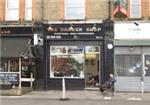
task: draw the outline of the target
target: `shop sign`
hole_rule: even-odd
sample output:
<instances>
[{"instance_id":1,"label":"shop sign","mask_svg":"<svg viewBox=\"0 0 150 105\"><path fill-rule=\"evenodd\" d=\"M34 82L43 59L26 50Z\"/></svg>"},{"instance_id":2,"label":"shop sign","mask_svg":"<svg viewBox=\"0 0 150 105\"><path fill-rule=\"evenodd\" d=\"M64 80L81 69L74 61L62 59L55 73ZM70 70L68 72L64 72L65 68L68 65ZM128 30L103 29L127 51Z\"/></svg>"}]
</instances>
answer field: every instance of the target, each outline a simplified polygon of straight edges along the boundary
<instances>
[{"instance_id":1,"label":"shop sign","mask_svg":"<svg viewBox=\"0 0 150 105\"><path fill-rule=\"evenodd\" d=\"M132 22L128 23L116 23L114 27L115 39L150 39L150 33L149 26L150 28L150 23L143 23Z\"/></svg>"},{"instance_id":2,"label":"shop sign","mask_svg":"<svg viewBox=\"0 0 150 105\"><path fill-rule=\"evenodd\" d=\"M0 34L1 35L14 35L21 34L19 35L24 34L32 34L32 27L1 27Z\"/></svg>"},{"instance_id":3,"label":"shop sign","mask_svg":"<svg viewBox=\"0 0 150 105\"><path fill-rule=\"evenodd\" d=\"M102 24L98 23L100 24L96 23L98 24L53 24L49 25L51 26L47 25L47 32L51 34L53 31L54 34L57 33L61 34L68 33L68 34L73 33L79 33L77 34L84 33L92 33L101 32L102 30Z\"/></svg>"},{"instance_id":4,"label":"shop sign","mask_svg":"<svg viewBox=\"0 0 150 105\"><path fill-rule=\"evenodd\" d=\"M0 73L0 80L1 84L13 84L14 85L19 84L19 74L17 73Z\"/></svg>"}]
</instances>

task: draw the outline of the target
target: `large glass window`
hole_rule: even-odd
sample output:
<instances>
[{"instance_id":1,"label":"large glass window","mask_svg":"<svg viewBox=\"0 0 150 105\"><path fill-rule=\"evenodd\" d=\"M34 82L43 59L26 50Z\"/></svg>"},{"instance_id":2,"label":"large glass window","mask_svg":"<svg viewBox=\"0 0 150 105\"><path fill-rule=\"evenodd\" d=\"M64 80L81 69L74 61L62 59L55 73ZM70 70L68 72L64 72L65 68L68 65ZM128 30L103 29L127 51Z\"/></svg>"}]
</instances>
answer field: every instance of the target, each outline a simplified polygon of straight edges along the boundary
<instances>
[{"instance_id":1,"label":"large glass window","mask_svg":"<svg viewBox=\"0 0 150 105\"><path fill-rule=\"evenodd\" d=\"M65 19L85 19L85 0L65 0Z\"/></svg>"},{"instance_id":2,"label":"large glass window","mask_svg":"<svg viewBox=\"0 0 150 105\"><path fill-rule=\"evenodd\" d=\"M51 63L50 67L51 71L50 73L50 77L60 77L64 76L71 77L84 77L83 69L84 63L84 49L83 47L73 46L51 46L50 49L51 54L50 59Z\"/></svg>"},{"instance_id":3,"label":"large glass window","mask_svg":"<svg viewBox=\"0 0 150 105\"><path fill-rule=\"evenodd\" d=\"M125 55L121 54L123 55L115 55L115 70L118 76L122 76L133 77L141 76L142 65L141 60L141 55Z\"/></svg>"},{"instance_id":4,"label":"large glass window","mask_svg":"<svg viewBox=\"0 0 150 105\"><path fill-rule=\"evenodd\" d=\"M14 21L19 20L19 0L6 0L6 15L5 19L9 21Z\"/></svg>"},{"instance_id":5,"label":"large glass window","mask_svg":"<svg viewBox=\"0 0 150 105\"><path fill-rule=\"evenodd\" d=\"M50 49L50 77L62 77L64 76L69 77L73 77L84 78L84 72L85 66L86 58L87 54L91 57L92 57L94 53L95 54L99 53L99 47L97 46L51 46ZM93 65L95 64L93 59L91 59L91 64ZM87 68L89 69L93 68L90 66L92 68Z\"/></svg>"}]
</instances>

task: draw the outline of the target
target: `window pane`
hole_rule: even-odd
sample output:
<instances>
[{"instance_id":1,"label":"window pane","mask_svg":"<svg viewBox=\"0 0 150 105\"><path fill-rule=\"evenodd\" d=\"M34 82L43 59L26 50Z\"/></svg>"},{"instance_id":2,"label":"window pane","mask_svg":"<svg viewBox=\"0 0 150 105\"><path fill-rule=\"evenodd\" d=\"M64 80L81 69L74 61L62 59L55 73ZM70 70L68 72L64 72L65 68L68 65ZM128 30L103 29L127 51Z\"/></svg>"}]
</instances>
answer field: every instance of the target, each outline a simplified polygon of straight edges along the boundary
<instances>
[{"instance_id":1,"label":"window pane","mask_svg":"<svg viewBox=\"0 0 150 105\"><path fill-rule=\"evenodd\" d=\"M68 7L84 7L85 5L85 0L67 0L66 5Z\"/></svg>"},{"instance_id":2,"label":"window pane","mask_svg":"<svg viewBox=\"0 0 150 105\"><path fill-rule=\"evenodd\" d=\"M141 3L141 0L130 0L131 3Z\"/></svg>"},{"instance_id":3,"label":"window pane","mask_svg":"<svg viewBox=\"0 0 150 105\"><path fill-rule=\"evenodd\" d=\"M25 16L25 20L32 20L32 9L28 8L30 9L26 9Z\"/></svg>"},{"instance_id":4,"label":"window pane","mask_svg":"<svg viewBox=\"0 0 150 105\"><path fill-rule=\"evenodd\" d=\"M32 20L32 0L26 0L25 3L25 20Z\"/></svg>"},{"instance_id":5,"label":"window pane","mask_svg":"<svg viewBox=\"0 0 150 105\"><path fill-rule=\"evenodd\" d=\"M71 19L84 19L85 17L85 13L84 15L85 11L84 8L67 8L67 9L66 13L67 11L66 18Z\"/></svg>"},{"instance_id":6,"label":"window pane","mask_svg":"<svg viewBox=\"0 0 150 105\"><path fill-rule=\"evenodd\" d=\"M7 13L7 20L18 20L19 18L19 13L18 9L10 9L12 10L8 10Z\"/></svg>"},{"instance_id":7,"label":"window pane","mask_svg":"<svg viewBox=\"0 0 150 105\"><path fill-rule=\"evenodd\" d=\"M9 21L15 20L19 20L19 0L7 0L6 5L7 3L6 8L6 20L11 20Z\"/></svg>"},{"instance_id":8,"label":"window pane","mask_svg":"<svg viewBox=\"0 0 150 105\"><path fill-rule=\"evenodd\" d=\"M19 0L7 0L7 8L19 8Z\"/></svg>"},{"instance_id":9,"label":"window pane","mask_svg":"<svg viewBox=\"0 0 150 105\"><path fill-rule=\"evenodd\" d=\"M60 55L67 54L67 48L69 47L65 46L52 46L50 50L51 51L51 55Z\"/></svg>"},{"instance_id":10,"label":"window pane","mask_svg":"<svg viewBox=\"0 0 150 105\"><path fill-rule=\"evenodd\" d=\"M0 64L0 72L7 72L8 70L8 60L1 59Z\"/></svg>"},{"instance_id":11,"label":"window pane","mask_svg":"<svg viewBox=\"0 0 150 105\"><path fill-rule=\"evenodd\" d=\"M130 17L133 18L141 18L141 0L130 0L130 9L131 7L130 12Z\"/></svg>"},{"instance_id":12,"label":"window pane","mask_svg":"<svg viewBox=\"0 0 150 105\"><path fill-rule=\"evenodd\" d=\"M25 6L26 8L29 7L31 8L32 6L32 0L26 0L25 2Z\"/></svg>"},{"instance_id":13,"label":"window pane","mask_svg":"<svg viewBox=\"0 0 150 105\"><path fill-rule=\"evenodd\" d=\"M84 52L89 53L99 53L100 51L99 47L97 46L86 46L86 51Z\"/></svg>"},{"instance_id":14,"label":"window pane","mask_svg":"<svg viewBox=\"0 0 150 105\"><path fill-rule=\"evenodd\" d=\"M136 77L141 75L142 65L141 60L141 56L139 55L115 55L115 69L118 76L134 77Z\"/></svg>"},{"instance_id":15,"label":"window pane","mask_svg":"<svg viewBox=\"0 0 150 105\"><path fill-rule=\"evenodd\" d=\"M10 72L19 72L19 60L17 59L11 59L10 62Z\"/></svg>"},{"instance_id":16,"label":"window pane","mask_svg":"<svg viewBox=\"0 0 150 105\"><path fill-rule=\"evenodd\" d=\"M131 3L130 17L133 18L141 18L141 4L137 3L138 4L134 3Z\"/></svg>"},{"instance_id":17,"label":"window pane","mask_svg":"<svg viewBox=\"0 0 150 105\"><path fill-rule=\"evenodd\" d=\"M71 77L84 77L83 69L84 61L84 49L82 47L72 46L53 46L52 45L50 53L51 51L50 62L51 62L50 69L50 77L60 77L64 76Z\"/></svg>"},{"instance_id":18,"label":"window pane","mask_svg":"<svg viewBox=\"0 0 150 105\"><path fill-rule=\"evenodd\" d=\"M85 0L66 0L65 11L65 18L68 19L85 19Z\"/></svg>"}]
</instances>

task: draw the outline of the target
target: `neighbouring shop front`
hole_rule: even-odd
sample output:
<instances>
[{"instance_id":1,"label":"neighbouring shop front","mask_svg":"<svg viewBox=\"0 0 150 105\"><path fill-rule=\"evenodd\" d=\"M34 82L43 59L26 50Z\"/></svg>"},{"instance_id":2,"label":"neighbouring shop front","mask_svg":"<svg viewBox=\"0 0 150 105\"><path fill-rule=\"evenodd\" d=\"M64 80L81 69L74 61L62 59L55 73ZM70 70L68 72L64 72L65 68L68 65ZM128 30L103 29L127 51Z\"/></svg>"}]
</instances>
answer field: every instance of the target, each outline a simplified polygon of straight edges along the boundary
<instances>
[{"instance_id":1,"label":"neighbouring shop front","mask_svg":"<svg viewBox=\"0 0 150 105\"><path fill-rule=\"evenodd\" d=\"M149 34L150 32L148 28L150 25L150 23L146 23L142 22L137 23L133 22L121 23L117 22L119 23L115 23L115 39L114 43L115 47L114 56L114 62L115 72L117 80L115 87L116 91L125 91L144 92L149 92L150 90L150 42L149 44L150 39Z\"/></svg>"},{"instance_id":2,"label":"neighbouring shop front","mask_svg":"<svg viewBox=\"0 0 150 105\"><path fill-rule=\"evenodd\" d=\"M1 49L0 56L0 81L1 89L5 89L20 88L23 86L24 82L22 79L25 78L30 78L30 74L34 72L34 59L33 52L31 48L32 34L32 30L31 26L29 27L16 27L2 26L0 32L1 36L0 45Z\"/></svg>"},{"instance_id":3,"label":"neighbouring shop front","mask_svg":"<svg viewBox=\"0 0 150 105\"><path fill-rule=\"evenodd\" d=\"M35 88L38 89L61 89L62 87L62 77L65 77L66 84L66 88L69 89L83 89L91 87L95 87L103 82L107 77L108 73L113 72L113 48L109 49L107 47L108 44L113 44L112 41L108 40L107 41L108 37L113 36L112 32L111 31L107 37L105 34L105 32L103 23L97 23L91 24L93 23L69 24L48 24L39 23L35 24L35 31L34 31L38 37L43 37L43 45L36 45L37 51L37 60L36 62L38 66L36 70L37 71L36 73L37 77L35 80ZM89 79L91 76L95 76L98 80L96 84L92 86L88 83ZM42 32L37 31L36 28L39 30L42 30ZM112 22L109 24L113 24ZM40 34L42 33L43 35Z\"/></svg>"}]
</instances>

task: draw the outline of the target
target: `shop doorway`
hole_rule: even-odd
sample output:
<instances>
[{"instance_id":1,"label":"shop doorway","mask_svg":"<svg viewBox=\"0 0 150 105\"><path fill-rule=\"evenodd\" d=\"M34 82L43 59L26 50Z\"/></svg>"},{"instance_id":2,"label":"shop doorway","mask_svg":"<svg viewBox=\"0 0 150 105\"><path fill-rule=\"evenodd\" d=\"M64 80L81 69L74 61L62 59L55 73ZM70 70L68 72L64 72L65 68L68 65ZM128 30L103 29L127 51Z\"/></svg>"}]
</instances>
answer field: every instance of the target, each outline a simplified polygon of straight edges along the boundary
<instances>
[{"instance_id":1,"label":"shop doorway","mask_svg":"<svg viewBox=\"0 0 150 105\"><path fill-rule=\"evenodd\" d=\"M100 82L99 77L100 79L99 75L100 77L100 48L97 46L86 46L85 57L85 88L94 88L98 87L98 86Z\"/></svg>"}]
</instances>

